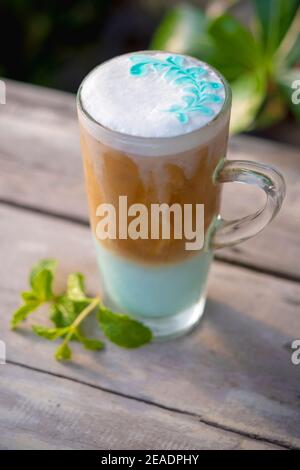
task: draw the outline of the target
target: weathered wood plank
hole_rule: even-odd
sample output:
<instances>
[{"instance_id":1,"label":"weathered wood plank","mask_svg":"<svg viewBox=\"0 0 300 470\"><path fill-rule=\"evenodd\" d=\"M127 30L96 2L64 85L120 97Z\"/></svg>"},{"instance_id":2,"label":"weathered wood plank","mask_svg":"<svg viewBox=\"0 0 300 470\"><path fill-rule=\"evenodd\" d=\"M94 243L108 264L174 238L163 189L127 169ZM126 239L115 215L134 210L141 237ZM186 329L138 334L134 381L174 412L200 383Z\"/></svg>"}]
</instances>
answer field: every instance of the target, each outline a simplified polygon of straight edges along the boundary
<instances>
[{"instance_id":1,"label":"weathered wood plank","mask_svg":"<svg viewBox=\"0 0 300 470\"><path fill-rule=\"evenodd\" d=\"M59 213L65 213L71 216L82 217L87 221L87 206L83 188L82 167L79 149L79 142L74 97L65 93L8 82L7 91L7 104L0 107L0 147L1 169L1 188L0 197L23 204L30 205Z\"/></svg>"},{"instance_id":2,"label":"weathered wood plank","mask_svg":"<svg viewBox=\"0 0 300 470\"><path fill-rule=\"evenodd\" d=\"M0 430L1 434L0 449L102 449L106 450L121 449L187 449L250 449L271 450L279 447L268 443L259 442L237 434L217 429L202 423L196 418L161 409L157 407L115 395L78 383L8 364L0 369L1 384L0 395Z\"/></svg>"},{"instance_id":3,"label":"weathered wood plank","mask_svg":"<svg viewBox=\"0 0 300 470\"><path fill-rule=\"evenodd\" d=\"M87 206L84 192L74 96L55 91L12 82L8 82L7 104L0 107L0 145L1 175L0 198L60 214L64 214L87 221ZM217 256L263 269L271 270L300 279L300 266L297 255L300 249L300 192L297 178L300 173L300 155L298 150L277 144L267 143L254 138L238 137L231 140L230 158L255 160L276 165L285 176L288 186L288 193L284 208L279 216L266 231L254 239L232 249L218 251ZM225 196L224 205L226 213L235 218L239 214L245 214L257 207L262 198L258 190L234 185L227 185L224 192ZM286 256L279 256L284 252Z\"/></svg>"},{"instance_id":4,"label":"weathered wood plank","mask_svg":"<svg viewBox=\"0 0 300 470\"><path fill-rule=\"evenodd\" d=\"M27 327L16 333L9 331L8 323L11 313L18 305L18 293L26 288L26 279L29 268L37 259L47 256L53 256L61 260L61 276L67 272L80 270L86 274L89 290L95 294L99 289L98 278L90 234L88 228L72 223L7 207L0 207L0 218L1 222L0 243L2 254L0 270L2 311L0 318L1 339L6 341L8 358L12 361L73 378L127 395L198 415L203 420L246 433L251 433L274 442L300 448L300 412L299 408L300 392L300 368L291 364L291 351L287 345L300 336L300 284L255 273L245 269L229 266L216 262L209 282L209 301L202 326L186 337L166 343L150 345L138 351L127 351L108 344L107 350L101 353L91 353L74 346L74 364L58 364L53 358L54 344L33 336Z\"/></svg>"}]
</instances>

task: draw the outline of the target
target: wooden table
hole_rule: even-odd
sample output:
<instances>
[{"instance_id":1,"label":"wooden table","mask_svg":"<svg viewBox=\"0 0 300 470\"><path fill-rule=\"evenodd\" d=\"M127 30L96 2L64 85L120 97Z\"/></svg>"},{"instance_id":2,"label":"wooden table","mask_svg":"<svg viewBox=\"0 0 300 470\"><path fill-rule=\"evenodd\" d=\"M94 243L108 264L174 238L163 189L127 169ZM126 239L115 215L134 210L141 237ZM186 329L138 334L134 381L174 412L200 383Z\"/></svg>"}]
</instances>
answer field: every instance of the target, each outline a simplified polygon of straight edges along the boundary
<instances>
[{"instance_id":1,"label":"wooden table","mask_svg":"<svg viewBox=\"0 0 300 470\"><path fill-rule=\"evenodd\" d=\"M98 276L88 223L76 119L74 96L60 92L9 82L7 92L7 104L0 106L0 137L1 179L0 194L1 298L0 337L7 345L7 365L0 365L0 448L83 449L259 449L300 448L300 367L291 363L291 342L300 338L300 159L299 150L246 137L233 138L230 144L230 158L250 159L273 164L283 172L288 186L287 198L281 214L262 234L247 243L217 253L209 284L209 299L204 320L199 328L186 337L162 344L152 344L137 351L122 350L110 344L102 353L88 352L74 346L74 363L57 363L53 358L54 344L33 336L27 323L18 333L9 331L11 312L19 305L19 292L27 287L27 273L34 262L43 257L57 257L60 261L60 277L71 271L81 271L86 275L89 292L96 293L99 289ZM236 216L248 212L261 202L259 189L227 184L224 199L225 213Z\"/></svg>"}]
</instances>

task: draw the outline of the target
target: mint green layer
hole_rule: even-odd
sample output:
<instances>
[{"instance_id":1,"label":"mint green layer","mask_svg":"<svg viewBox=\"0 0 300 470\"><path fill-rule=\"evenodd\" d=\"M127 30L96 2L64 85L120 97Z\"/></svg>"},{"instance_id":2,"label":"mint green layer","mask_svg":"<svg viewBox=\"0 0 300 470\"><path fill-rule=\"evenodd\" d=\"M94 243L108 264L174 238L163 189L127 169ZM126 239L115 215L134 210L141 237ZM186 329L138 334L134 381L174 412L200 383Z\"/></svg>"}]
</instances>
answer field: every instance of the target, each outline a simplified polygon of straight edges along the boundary
<instances>
[{"instance_id":1,"label":"mint green layer","mask_svg":"<svg viewBox=\"0 0 300 470\"><path fill-rule=\"evenodd\" d=\"M167 317L183 311L197 303L205 288L212 257L212 252L202 252L186 261L168 265L150 265L137 263L116 255L96 242L96 253L106 297L109 304L121 312L143 317Z\"/></svg>"}]
</instances>

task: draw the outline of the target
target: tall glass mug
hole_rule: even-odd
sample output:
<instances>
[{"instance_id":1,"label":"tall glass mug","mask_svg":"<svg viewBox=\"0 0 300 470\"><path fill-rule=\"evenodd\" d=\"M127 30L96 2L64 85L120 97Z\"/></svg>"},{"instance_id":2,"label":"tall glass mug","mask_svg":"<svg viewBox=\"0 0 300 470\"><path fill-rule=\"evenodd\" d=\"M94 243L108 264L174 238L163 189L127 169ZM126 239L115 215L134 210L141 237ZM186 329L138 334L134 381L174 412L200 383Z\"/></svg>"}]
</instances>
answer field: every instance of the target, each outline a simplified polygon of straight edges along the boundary
<instances>
[{"instance_id":1,"label":"tall glass mug","mask_svg":"<svg viewBox=\"0 0 300 470\"><path fill-rule=\"evenodd\" d=\"M260 232L279 211L285 192L283 177L274 169L263 164L244 161L226 161L226 155L231 104L230 88L222 76L208 65L189 57L152 51L122 56L119 69L116 61L110 80L101 81L101 68L113 61L109 61L96 68L85 78L78 91L77 102L84 165L91 224L95 242L97 258L101 274L104 302L115 311L128 314L148 325L156 338L174 337L185 333L197 324L204 311L208 276L214 250L246 240ZM266 205L257 212L241 219L228 221L220 216L221 183L238 182L259 186L266 194ZM175 229L175 211L169 209L176 206L184 210L188 205L194 218L201 204L204 208L199 245L191 243L190 237L182 229L182 237ZM164 88L164 100L168 93L181 94L179 102L185 104L166 107L164 102L152 111L147 100L149 89L143 90L147 95L143 101L130 103L130 95L150 84L153 79L153 99L155 99L157 83ZM153 205L159 209L158 231L152 231L151 213ZM131 81L124 76L124 60L131 60ZM169 233L162 235L162 226L168 217ZM151 131L153 113L162 114ZM213 75L207 85L204 78L208 69ZM130 126L133 122L141 130L137 136ZM120 81L118 89L109 88L118 77ZM132 236L128 236L130 223L137 229ZM145 218L140 218L144 207L148 220L144 228ZM161 136L159 130L160 120L164 129ZM136 119L130 107L135 108ZM144 107L145 119L141 114ZM99 81L93 79L99 75ZM219 89L219 95L213 91Z\"/></svg>"}]
</instances>

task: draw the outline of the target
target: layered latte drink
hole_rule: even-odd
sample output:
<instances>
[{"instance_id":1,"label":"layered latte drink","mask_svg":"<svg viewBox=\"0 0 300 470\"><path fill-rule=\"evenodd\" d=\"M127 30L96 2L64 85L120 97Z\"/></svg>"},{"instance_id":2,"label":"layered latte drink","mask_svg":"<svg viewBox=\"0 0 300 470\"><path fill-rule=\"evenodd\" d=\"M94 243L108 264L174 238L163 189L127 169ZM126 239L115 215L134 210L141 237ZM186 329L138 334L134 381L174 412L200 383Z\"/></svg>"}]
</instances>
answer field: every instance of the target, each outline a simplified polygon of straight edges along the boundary
<instances>
[{"instance_id":1,"label":"layered latte drink","mask_svg":"<svg viewBox=\"0 0 300 470\"><path fill-rule=\"evenodd\" d=\"M91 223L106 303L117 311L127 313L149 325L157 336L173 336L189 329L199 320L204 307L207 276L212 257L210 244L218 219L220 204L220 186L215 180L216 171L226 154L230 108L230 92L222 77L208 65L190 57L162 52L143 52L124 55L113 59L97 67L85 78L78 92L78 109L84 165Z\"/></svg>"}]
</instances>

